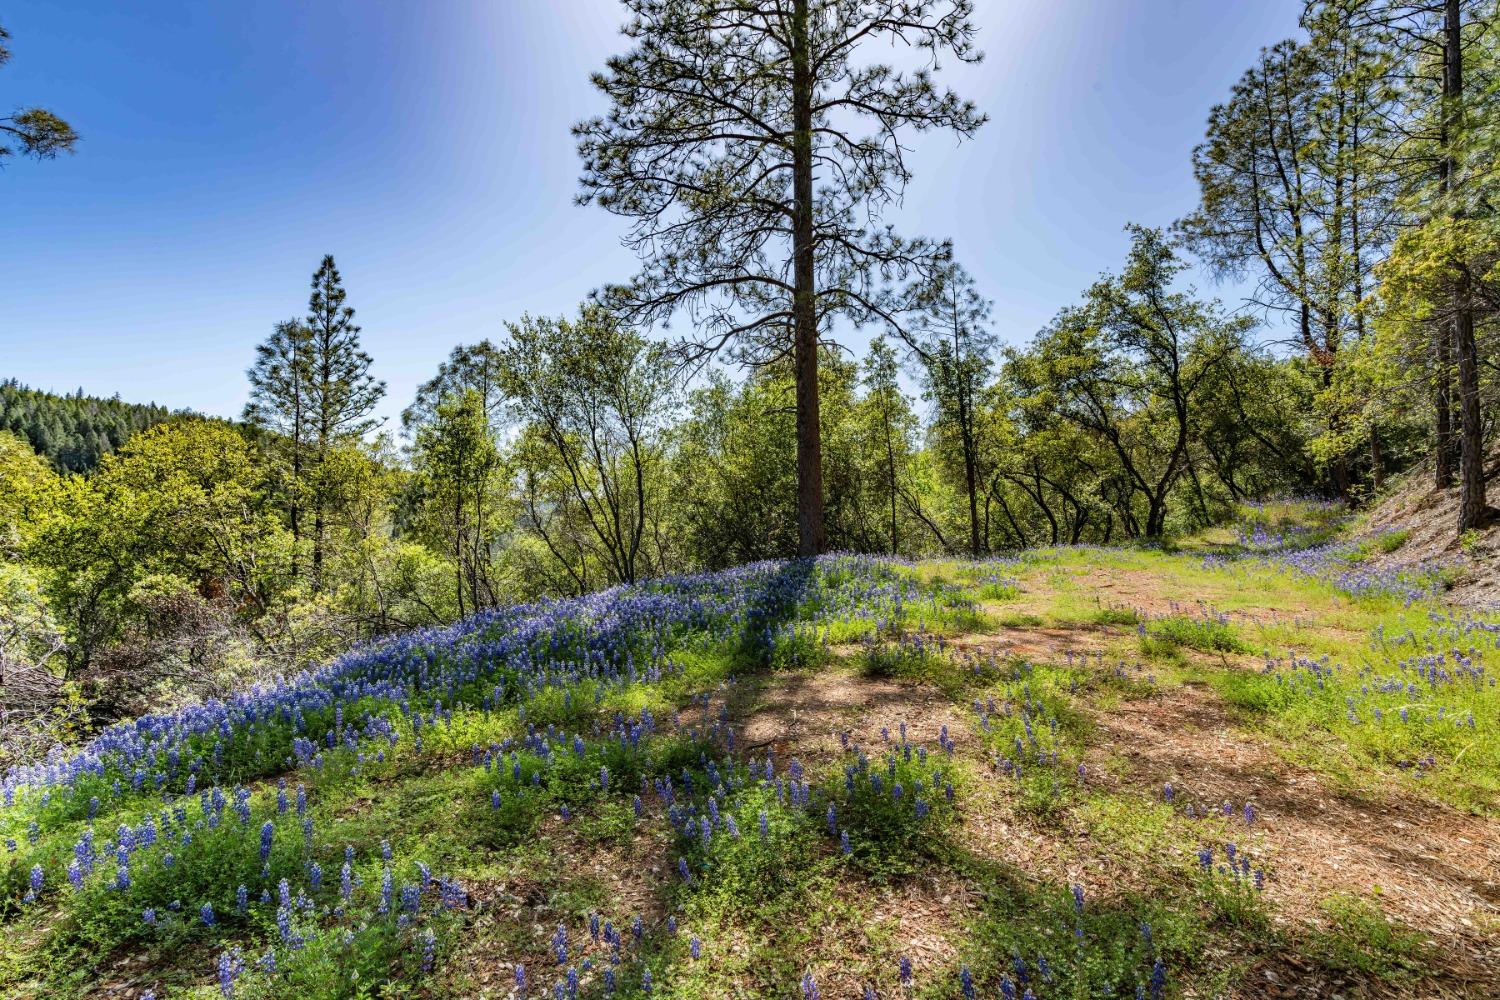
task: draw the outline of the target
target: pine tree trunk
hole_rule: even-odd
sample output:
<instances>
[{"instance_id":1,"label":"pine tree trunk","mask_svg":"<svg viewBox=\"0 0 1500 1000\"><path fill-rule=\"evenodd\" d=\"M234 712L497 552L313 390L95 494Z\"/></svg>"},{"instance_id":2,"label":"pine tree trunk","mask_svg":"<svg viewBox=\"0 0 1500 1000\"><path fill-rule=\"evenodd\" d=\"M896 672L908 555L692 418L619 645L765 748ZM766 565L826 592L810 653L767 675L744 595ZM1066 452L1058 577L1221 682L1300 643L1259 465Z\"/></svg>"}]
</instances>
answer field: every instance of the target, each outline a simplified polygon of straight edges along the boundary
<instances>
[{"instance_id":1,"label":"pine tree trunk","mask_svg":"<svg viewBox=\"0 0 1500 1000\"><path fill-rule=\"evenodd\" d=\"M815 556L825 549L824 511L822 487L814 237L812 117L813 86L810 49L808 0L794 0L792 21L793 177L793 229L794 285L793 320L797 442L799 556Z\"/></svg>"},{"instance_id":2,"label":"pine tree trunk","mask_svg":"<svg viewBox=\"0 0 1500 1000\"><path fill-rule=\"evenodd\" d=\"M1466 280L1461 279L1453 294L1453 349L1457 364L1459 413L1460 503L1458 532L1480 527L1485 520L1486 504L1483 464L1484 454L1480 404L1477 349L1474 332L1474 312ZM1445 103L1445 132L1450 145L1443 165L1449 186L1458 184L1457 161L1451 150L1463 126L1461 119L1463 95L1461 22L1460 0L1446 0L1444 31L1445 51L1443 88Z\"/></svg>"},{"instance_id":3,"label":"pine tree trunk","mask_svg":"<svg viewBox=\"0 0 1500 1000\"><path fill-rule=\"evenodd\" d=\"M292 480L290 486L289 518L293 542L291 557L291 578L295 581L300 577L300 552L302 536L301 523L302 453L301 435L298 433L293 436ZM302 419L299 411L295 418L299 428Z\"/></svg>"},{"instance_id":4,"label":"pine tree trunk","mask_svg":"<svg viewBox=\"0 0 1500 1000\"><path fill-rule=\"evenodd\" d=\"M1436 333L1436 389L1434 402L1435 410L1435 488L1444 489L1453 484L1456 444L1452 429L1451 408L1451 342L1452 330L1446 320L1438 326Z\"/></svg>"},{"instance_id":5,"label":"pine tree trunk","mask_svg":"<svg viewBox=\"0 0 1500 1000\"><path fill-rule=\"evenodd\" d=\"M1479 397L1479 380L1472 308L1467 300L1467 290L1461 287L1458 293L1462 306L1455 317L1455 351L1457 355L1460 414L1460 507L1458 528L1460 532L1481 527L1485 521L1487 510L1486 493L1483 469L1484 457L1482 418Z\"/></svg>"},{"instance_id":6,"label":"pine tree trunk","mask_svg":"<svg viewBox=\"0 0 1500 1000\"><path fill-rule=\"evenodd\" d=\"M899 554L897 508L897 492L896 469L889 409L882 405L882 412L888 471L890 534L890 552L893 556Z\"/></svg>"}]
</instances>

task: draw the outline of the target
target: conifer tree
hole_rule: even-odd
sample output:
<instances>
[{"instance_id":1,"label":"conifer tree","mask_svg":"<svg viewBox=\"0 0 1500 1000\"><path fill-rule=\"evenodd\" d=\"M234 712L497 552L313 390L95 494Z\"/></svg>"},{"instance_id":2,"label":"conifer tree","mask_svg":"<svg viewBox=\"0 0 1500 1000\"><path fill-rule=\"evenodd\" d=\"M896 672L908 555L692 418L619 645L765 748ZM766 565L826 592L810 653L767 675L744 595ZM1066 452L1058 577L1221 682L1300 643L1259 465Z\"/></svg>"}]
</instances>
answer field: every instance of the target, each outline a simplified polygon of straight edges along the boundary
<instances>
[{"instance_id":1,"label":"conifer tree","mask_svg":"<svg viewBox=\"0 0 1500 1000\"><path fill-rule=\"evenodd\" d=\"M299 575L300 544L303 536L302 513L305 497L307 455L311 434L312 333L305 324L297 320L279 322L271 336L256 348L256 361L247 373L251 388L251 399L244 411L244 420L272 433L271 449L284 455L286 475L280 487L293 539L292 576Z\"/></svg>"},{"instance_id":2,"label":"conifer tree","mask_svg":"<svg viewBox=\"0 0 1500 1000\"><path fill-rule=\"evenodd\" d=\"M605 297L626 323L647 324L687 311L698 333L682 344L687 359L702 363L724 349L757 366L790 356L795 372L799 553L813 556L826 546L819 405L819 344L836 318L855 325L871 323L902 334L891 283L922 276L949 256L945 242L901 238L880 222L881 212L900 197L911 176L905 156L906 132L933 129L969 137L985 120L973 105L933 82L941 60L978 61L971 0L758 0L754 3L705 4L692 0L625 0L631 19L623 30L636 46L593 77L612 105L606 114L575 126L584 167L580 199L635 221L626 241L641 257L644 269L630 285L609 290ZM921 67L911 72L861 57L888 45L916 54Z\"/></svg>"},{"instance_id":3,"label":"conifer tree","mask_svg":"<svg viewBox=\"0 0 1500 1000\"><path fill-rule=\"evenodd\" d=\"M361 438L380 423L369 415L385 392L385 384L369 374L372 358L360 348L360 327L353 322L354 310L345 304L347 296L332 255L326 255L314 275L306 325L308 332L308 393L311 466L309 494L313 518L312 555L312 577L314 588L320 587L327 529L326 520L331 496L338 486L328 474L328 456L339 445Z\"/></svg>"}]
</instances>

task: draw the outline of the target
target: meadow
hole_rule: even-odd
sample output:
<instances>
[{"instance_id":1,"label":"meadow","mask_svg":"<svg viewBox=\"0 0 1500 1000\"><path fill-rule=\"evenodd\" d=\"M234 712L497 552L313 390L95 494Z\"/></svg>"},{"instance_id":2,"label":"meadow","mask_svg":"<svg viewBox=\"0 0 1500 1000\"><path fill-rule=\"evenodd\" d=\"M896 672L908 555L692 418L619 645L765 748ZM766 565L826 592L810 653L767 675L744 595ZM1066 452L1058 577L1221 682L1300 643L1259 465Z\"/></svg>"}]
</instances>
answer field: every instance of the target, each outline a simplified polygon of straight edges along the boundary
<instances>
[{"instance_id":1,"label":"meadow","mask_svg":"<svg viewBox=\"0 0 1500 1000\"><path fill-rule=\"evenodd\" d=\"M108 729L86 746L5 776L0 814L0 998L223 997L1010 997L1493 996L1500 992L1500 692L1495 688L1500 619L1445 604L1446 565L1382 572L1366 564L1401 538L1347 536L1331 508L1290 503L1244 508L1240 522L1168 548L1065 546L983 561L830 556L656 580L580 598L507 608L356 650L310 673Z\"/></svg>"}]
</instances>

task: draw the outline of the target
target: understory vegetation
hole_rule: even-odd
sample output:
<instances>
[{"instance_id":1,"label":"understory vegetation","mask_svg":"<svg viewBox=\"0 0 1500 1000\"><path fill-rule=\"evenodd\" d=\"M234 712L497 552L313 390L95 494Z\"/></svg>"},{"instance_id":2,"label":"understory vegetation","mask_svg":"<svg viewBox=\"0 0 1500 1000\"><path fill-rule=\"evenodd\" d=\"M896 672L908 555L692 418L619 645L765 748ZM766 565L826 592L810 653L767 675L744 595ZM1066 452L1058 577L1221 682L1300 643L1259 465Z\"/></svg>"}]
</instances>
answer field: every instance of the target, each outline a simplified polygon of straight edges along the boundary
<instances>
[{"instance_id":1,"label":"understory vegetation","mask_svg":"<svg viewBox=\"0 0 1500 1000\"><path fill-rule=\"evenodd\" d=\"M1381 587L1326 574L1315 550L1222 545L1210 554L1082 547L1038 550L998 562L837 555L659 579L569 600L513 606L359 648L315 670L111 728L80 748L8 773L3 783L0 996L85 996L108 989L158 997L565 996L855 995L1186 996L1260 982L1262 971L1397 995L1484 995L1483 940L1497 929L1474 874L1439 898L1410 896L1413 873L1391 870L1376 888L1301 852L1322 816L1278 786L1312 781L1322 795L1493 834L1500 803L1500 698L1493 673L1500 623L1452 611L1394 578ZM1225 738L1197 715L1210 698L1237 742L1263 755L1263 775L1221 771L1202 743ZM1140 714L1187 744L1176 761L1141 752L1111 727ZM1453 937L1421 922L1431 905L1454 907L1471 929ZM1458 843L1423 844L1456 872ZM1302 526L1314 531L1324 508L1303 504ZM1035 625L999 624L1027 612Z\"/></svg>"}]
</instances>

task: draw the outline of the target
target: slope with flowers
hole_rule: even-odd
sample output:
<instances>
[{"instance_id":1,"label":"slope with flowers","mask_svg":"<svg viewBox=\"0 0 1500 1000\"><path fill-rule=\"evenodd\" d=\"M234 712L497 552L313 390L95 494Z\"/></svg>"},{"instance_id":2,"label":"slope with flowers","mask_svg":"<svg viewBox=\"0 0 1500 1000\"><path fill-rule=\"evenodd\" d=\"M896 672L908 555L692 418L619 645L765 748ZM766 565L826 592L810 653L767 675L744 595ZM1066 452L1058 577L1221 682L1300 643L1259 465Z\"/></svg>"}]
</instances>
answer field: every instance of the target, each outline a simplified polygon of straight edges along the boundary
<instances>
[{"instance_id":1,"label":"slope with flowers","mask_svg":"<svg viewBox=\"0 0 1500 1000\"><path fill-rule=\"evenodd\" d=\"M1180 552L1069 548L981 562L901 562L857 555L761 564L496 612L357 651L317 671L214 702L117 726L81 748L3 779L0 997L721 996L885 997L1494 996L1499 982L1500 700L1493 667L1500 624L1447 607L1441 568L1372 569L1367 546L1337 540L1327 511L1294 504L1249 510L1241 529Z\"/></svg>"}]
</instances>

